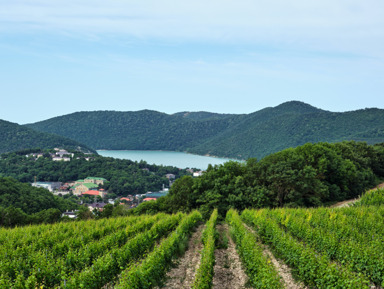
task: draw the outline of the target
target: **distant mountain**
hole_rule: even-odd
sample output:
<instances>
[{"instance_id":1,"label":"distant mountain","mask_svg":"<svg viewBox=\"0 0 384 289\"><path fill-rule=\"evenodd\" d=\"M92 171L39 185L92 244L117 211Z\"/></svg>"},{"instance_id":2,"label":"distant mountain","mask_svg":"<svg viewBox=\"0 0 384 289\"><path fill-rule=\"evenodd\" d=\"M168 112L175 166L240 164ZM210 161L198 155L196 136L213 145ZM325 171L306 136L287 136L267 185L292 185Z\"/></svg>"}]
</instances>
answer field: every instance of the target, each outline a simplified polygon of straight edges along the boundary
<instances>
[{"instance_id":1,"label":"distant mountain","mask_svg":"<svg viewBox=\"0 0 384 289\"><path fill-rule=\"evenodd\" d=\"M149 110L143 110L134 112L99 111L89 112L79 112L54 118L33 124L27 126L36 130L58 134L78 141L87 144L93 148L100 149L114 149L118 150L122 149L147 150L186 150L197 145L203 140L207 139L214 135L218 132L226 130L231 123L232 118L198 120L190 119L180 115L171 115Z\"/></svg>"},{"instance_id":2,"label":"distant mountain","mask_svg":"<svg viewBox=\"0 0 384 289\"><path fill-rule=\"evenodd\" d=\"M79 149L85 152L91 151L94 152L94 150L76 141L66 138L62 136L50 134L45 132L39 132L27 127L19 125L18 124L2 120L0 120L0 153L15 151L31 148L37 148L48 149L58 147L64 147L70 149Z\"/></svg>"},{"instance_id":3,"label":"distant mountain","mask_svg":"<svg viewBox=\"0 0 384 289\"><path fill-rule=\"evenodd\" d=\"M154 111L145 110L134 112L101 111L91 112L80 112L62 116L36 123L27 126L36 130L58 134L82 142L95 149L127 149L187 151L193 153L244 159L251 157L261 158L271 153L279 151L289 147L295 147L308 142L335 142L346 140L366 141L370 144L384 142L384 110L374 108L341 113L335 113L319 109L305 103L297 101L290 101L275 107L269 107L253 113L240 115L230 114L221 114L206 112L183 112L170 115Z\"/></svg>"}]
</instances>

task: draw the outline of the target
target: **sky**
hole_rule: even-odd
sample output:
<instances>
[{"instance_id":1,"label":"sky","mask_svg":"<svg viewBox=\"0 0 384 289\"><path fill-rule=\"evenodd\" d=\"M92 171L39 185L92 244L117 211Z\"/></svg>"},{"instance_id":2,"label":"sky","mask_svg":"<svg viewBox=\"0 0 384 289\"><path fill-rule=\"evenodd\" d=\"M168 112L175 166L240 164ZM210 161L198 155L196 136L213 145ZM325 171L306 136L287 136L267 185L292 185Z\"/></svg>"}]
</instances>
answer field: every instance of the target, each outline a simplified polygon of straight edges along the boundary
<instances>
[{"instance_id":1,"label":"sky","mask_svg":"<svg viewBox=\"0 0 384 289\"><path fill-rule=\"evenodd\" d=\"M208 111L222 113L249 113L292 100L299 100L328 111L347 111L373 107L384 108L384 0L325 0L319 1L297 0L197 0L191 1L169 0L145 0L141 1L119 0L0 0L0 119L22 124L30 123L73 112L101 110L130 111L148 109L169 113L184 111Z\"/></svg>"}]
</instances>

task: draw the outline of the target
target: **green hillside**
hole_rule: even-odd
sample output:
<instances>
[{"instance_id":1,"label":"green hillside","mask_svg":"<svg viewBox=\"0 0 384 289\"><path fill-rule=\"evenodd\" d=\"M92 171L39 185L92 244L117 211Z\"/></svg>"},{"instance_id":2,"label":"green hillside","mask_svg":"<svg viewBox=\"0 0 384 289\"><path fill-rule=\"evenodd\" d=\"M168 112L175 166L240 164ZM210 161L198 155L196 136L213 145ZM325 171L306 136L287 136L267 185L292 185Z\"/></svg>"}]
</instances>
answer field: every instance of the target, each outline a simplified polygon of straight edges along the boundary
<instances>
[{"instance_id":1,"label":"green hillside","mask_svg":"<svg viewBox=\"0 0 384 289\"><path fill-rule=\"evenodd\" d=\"M28 126L34 129L47 132L54 133L77 140L90 146L95 149L131 149L154 150L184 150L194 147L203 140L207 139L221 131L227 129L233 118L215 119L209 119L205 121L192 120L178 115L170 115L154 111L146 110L134 112L99 111L91 112L79 112L68 115L57 117L44 121L29 125Z\"/></svg>"},{"instance_id":2,"label":"green hillside","mask_svg":"<svg viewBox=\"0 0 384 289\"><path fill-rule=\"evenodd\" d=\"M295 147L310 142L336 142L346 140L365 141L370 144L384 142L384 110L374 108L341 113L325 111L304 103L296 101L290 101L275 107L266 108L256 112L242 115L220 114L205 112L183 112L170 115L154 111L121 112L111 111L81 112L66 115L27 125L32 128L41 131L59 134L86 144L94 149L124 149L185 151L203 155L208 154L218 156L245 159L252 157L261 158L269 154L291 147Z\"/></svg>"},{"instance_id":3,"label":"green hillside","mask_svg":"<svg viewBox=\"0 0 384 289\"><path fill-rule=\"evenodd\" d=\"M6 177L0 177L0 226L11 226L45 222L46 223L54 222L59 220L62 212L75 209L79 206L69 199L65 199L55 196L46 189L33 187L29 184L19 182L12 178Z\"/></svg>"},{"instance_id":4,"label":"green hillside","mask_svg":"<svg viewBox=\"0 0 384 289\"><path fill-rule=\"evenodd\" d=\"M384 142L384 110L376 109L365 109L356 111L341 113L337 113L321 111L317 112L299 114L294 112L285 113L281 111L268 119L267 118L261 119L258 114L251 114L238 125L227 130L191 149L190 152L201 154L206 154L219 155L229 157L234 157L246 159L250 157L255 157L260 158L274 152L280 151L286 148L299 146L309 142L311 143L322 142L337 142L345 140L365 141L370 144Z\"/></svg>"},{"instance_id":5,"label":"green hillside","mask_svg":"<svg viewBox=\"0 0 384 289\"><path fill-rule=\"evenodd\" d=\"M83 151L94 151L81 143L64 137L43 132L39 132L29 128L17 124L2 120L0 120L0 154L2 153L21 150L30 148L34 148L51 149L57 147L72 149L79 149L79 148Z\"/></svg>"}]
</instances>

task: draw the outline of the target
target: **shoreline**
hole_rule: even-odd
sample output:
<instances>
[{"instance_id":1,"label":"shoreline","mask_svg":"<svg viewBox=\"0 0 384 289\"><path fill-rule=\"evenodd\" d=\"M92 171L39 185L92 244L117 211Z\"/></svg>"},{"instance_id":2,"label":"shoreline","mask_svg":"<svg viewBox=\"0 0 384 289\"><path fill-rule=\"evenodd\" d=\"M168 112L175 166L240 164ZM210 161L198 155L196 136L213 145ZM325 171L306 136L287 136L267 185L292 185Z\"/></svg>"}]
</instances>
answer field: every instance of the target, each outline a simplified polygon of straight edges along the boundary
<instances>
[{"instance_id":1,"label":"shoreline","mask_svg":"<svg viewBox=\"0 0 384 289\"><path fill-rule=\"evenodd\" d=\"M110 151L127 152L141 152L139 151L148 152L162 152L179 153L183 153L195 156L208 157L219 159L221 159L231 161L245 162L247 160L242 159L238 159L234 158L223 157L207 154L201 155L203 154L198 154L185 151L181 151L163 150L145 150L139 149L141 150L129 149L96 149L96 152L100 151L104 151L106 152Z\"/></svg>"}]
</instances>

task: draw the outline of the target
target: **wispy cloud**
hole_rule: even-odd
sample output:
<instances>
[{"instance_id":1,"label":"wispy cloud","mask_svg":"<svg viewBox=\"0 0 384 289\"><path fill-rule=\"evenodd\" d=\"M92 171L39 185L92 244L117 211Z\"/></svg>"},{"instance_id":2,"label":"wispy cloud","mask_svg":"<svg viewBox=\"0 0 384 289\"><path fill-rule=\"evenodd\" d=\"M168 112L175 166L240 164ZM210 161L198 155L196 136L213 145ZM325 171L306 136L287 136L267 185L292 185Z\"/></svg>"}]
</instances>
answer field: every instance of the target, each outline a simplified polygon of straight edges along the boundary
<instances>
[{"instance_id":1,"label":"wispy cloud","mask_svg":"<svg viewBox=\"0 0 384 289\"><path fill-rule=\"evenodd\" d=\"M167 0L163 1L153 0L140 1L62 0L49 1L45 0L1 0L0 5L0 31L4 33L17 31L51 31L55 33L65 33L95 35L100 35L109 33L126 35L138 38L156 38L175 41L193 41L265 43L290 47L307 47L353 51L366 51L373 54L380 53L384 47L384 2L380 0L325 0L321 1L293 0L256 1L252 0L237 0L187 1Z\"/></svg>"},{"instance_id":2,"label":"wispy cloud","mask_svg":"<svg viewBox=\"0 0 384 289\"><path fill-rule=\"evenodd\" d=\"M202 110L229 112L247 112L293 99L299 99L328 110L343 110L368 106L382 106L384 62L384 0L325 0L319 1L297 0L199 0L190 1L160 0L0 0L0 95L7 96L7 101L1 102L0 112L5 119L17 121L17 119L41 120L51 112L51 108L41 108L40 103L51 104L53 94L58 99L65 99L72 107L65 106L66 112L78 110L80 106L89 109L118 109L129 110L149 108L165 111ZM36 106L26 106L25 111L20 112L19 105L26 97L36 100Z\"/></svg>"}]
</instances>

